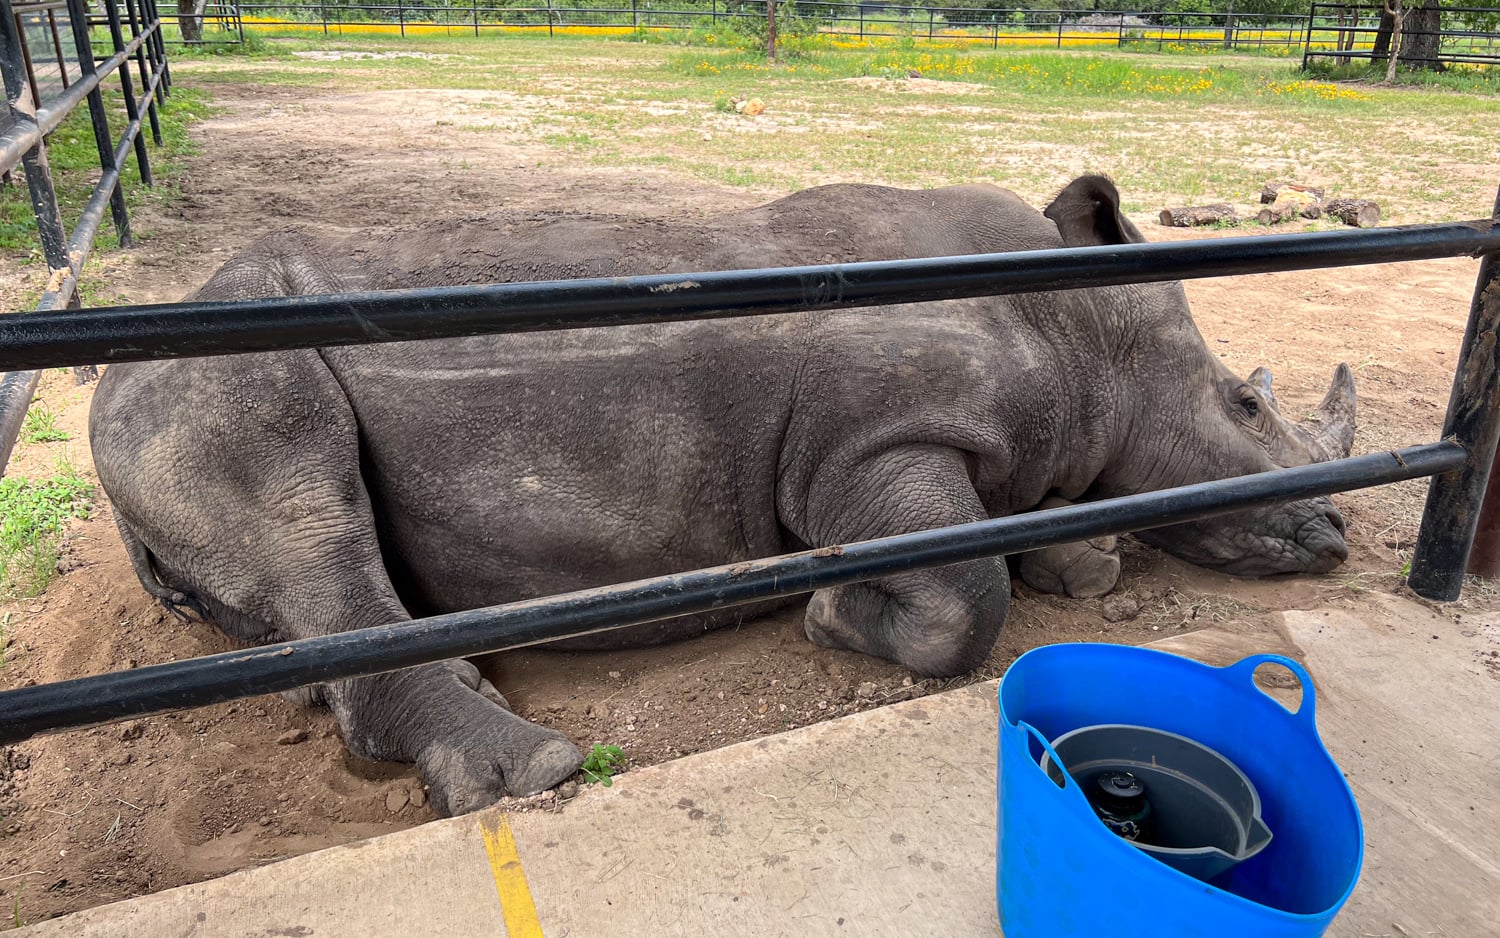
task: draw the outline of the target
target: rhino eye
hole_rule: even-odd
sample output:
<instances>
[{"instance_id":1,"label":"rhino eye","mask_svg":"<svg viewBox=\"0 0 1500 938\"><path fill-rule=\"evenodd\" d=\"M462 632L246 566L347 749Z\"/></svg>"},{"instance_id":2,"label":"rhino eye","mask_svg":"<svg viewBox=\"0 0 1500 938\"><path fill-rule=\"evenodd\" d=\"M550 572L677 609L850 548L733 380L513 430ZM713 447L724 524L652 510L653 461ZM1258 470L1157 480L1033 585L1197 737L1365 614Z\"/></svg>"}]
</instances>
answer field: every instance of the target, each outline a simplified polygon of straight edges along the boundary
<instances>
[{"instance_id":1,"label":"rhino eye","mask_svg":"<svg viewBox=\"0 0 1500 938\"><path fill-rule=\"evenodd\" d=\"M1259 405L1257 400L1253 396L1247 395L1241 398L1240 404L1245 414L1249 417L1253 418L1258 416L1259 412Z\"/></svg>"}]
</instances>

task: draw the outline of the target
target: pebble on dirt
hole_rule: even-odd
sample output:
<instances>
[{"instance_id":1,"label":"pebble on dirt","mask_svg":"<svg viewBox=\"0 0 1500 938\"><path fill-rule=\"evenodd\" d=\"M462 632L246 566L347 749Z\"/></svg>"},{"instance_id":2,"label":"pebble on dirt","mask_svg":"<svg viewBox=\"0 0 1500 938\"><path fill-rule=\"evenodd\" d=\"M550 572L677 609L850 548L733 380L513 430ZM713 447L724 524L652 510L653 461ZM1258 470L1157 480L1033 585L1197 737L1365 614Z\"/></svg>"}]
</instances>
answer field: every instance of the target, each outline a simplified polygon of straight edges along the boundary
<instances>
[{"instance_id":1,"label":"pebble on dirt","mask_svg":"<svg viewBox=\"0 0 1500 938\"><path fill-rule=\"evenodd\" d=\"M123 741L130 741L140 738L144 732L144 724L139 721L132 721L123 724L120 730L120 739Z\"/></svg>"},{"instance_id":2,"label":"pebble on dirt","mask_svg":"<svg viewBox=\"0 0 1500 938\"><path fill-rule=\"evenodd\" d=\"M292 745L300 743L308 739L308 730L301 728L295 728L279 736L275 742L279 745Z\"/></svg>"},{"instance_id":3,"label":"pebble on dirt","mask_svg":"<svg viewBox=\"0 0 1500 938\"><path fill-rule=\"evenodd\" d=\"M1130 596L1120 595L1115 595L1106 598L1102 604L1102 615L1108 621L1114 623L1126 621L1133 619L1140 613L1140 603Z\"/></svg>"}]
</instances>

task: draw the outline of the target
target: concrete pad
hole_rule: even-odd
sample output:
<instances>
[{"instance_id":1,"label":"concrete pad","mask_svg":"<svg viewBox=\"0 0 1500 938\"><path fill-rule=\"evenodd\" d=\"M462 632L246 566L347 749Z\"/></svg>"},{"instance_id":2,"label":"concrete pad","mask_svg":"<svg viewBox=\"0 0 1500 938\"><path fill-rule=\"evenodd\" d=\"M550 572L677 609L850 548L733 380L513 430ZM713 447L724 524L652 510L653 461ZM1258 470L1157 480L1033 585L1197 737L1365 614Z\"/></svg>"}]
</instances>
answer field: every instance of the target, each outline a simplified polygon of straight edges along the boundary
<instances>
[{"instance_id":1,"label":"concrete pad","mask_svg":"<svg viewBox=\"0 0 1500 938\"><path fill-rule=\"evenodd\" d=\"M999 936L994 897L996 685L993 681L629 773L609 789L590 788L560 813L484 814L454 819L46 922L17 933L28 938L311 936L703 936ZM1500 685L1475 658L1496 641L1495 625L1457 626L1415 603L1384 596L1357 615L1337 610L1286 614L1285 636L1247 636L1211 629L1158 643L1162 648L1220 663L1264 650L1302 657L1318 682L1320 728L1356 788L1368 831L1368 856L1361 884L1330 936L1490 935L1500 917Z\"/></svg>"}]
</instances>

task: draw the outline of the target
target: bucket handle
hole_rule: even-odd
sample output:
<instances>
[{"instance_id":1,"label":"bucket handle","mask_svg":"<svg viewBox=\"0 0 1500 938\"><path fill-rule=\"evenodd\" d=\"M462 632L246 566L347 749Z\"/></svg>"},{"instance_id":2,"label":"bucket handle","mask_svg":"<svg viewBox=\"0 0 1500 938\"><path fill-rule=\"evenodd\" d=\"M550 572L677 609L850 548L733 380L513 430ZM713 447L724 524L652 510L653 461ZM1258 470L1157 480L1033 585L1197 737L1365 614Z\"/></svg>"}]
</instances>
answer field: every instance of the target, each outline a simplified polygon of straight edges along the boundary
<instances>
[{"instance_id":1,"label":"bucket handle","mask_svg":"<svg viewBox=\"0 0 1500 938\"><path fill-rule=\"evenodd\" d=\"M1034 727L1023 720L1019 720L1013 725L1024 735L1028 734L1039 743L1050 763L1056 765L1063 778L1063 797L1075 799L1083 810L1092 812L1093 808L1089 804L1082 790L1051 745L1047 738ZM1032 756L1029 744L1027 744L1027 758L1052 784L1056 783L1037 759Z\"/></svg>"},{"instance_id":2,"label":"bucket handle","mask_svg":"<svg viewBox=\"0 0 1500 938\"><path fill-rule=\"evenodd\" d=\"M1260 693L1265 694L1264 690L1254 684L1254 673L1261 665L1269 663L1280 665L1293 673L1300 685L1301 699L1297 709L1292 712L1293 716L1304 721L1316 732L1316 721L1315 716L1316 704L1313 680L1303 666L1295 660L1281 655L1269 654L1251 655L1223 669L1230 679L1240 679L1241 675Z\"/></svg>"}]
</instances>

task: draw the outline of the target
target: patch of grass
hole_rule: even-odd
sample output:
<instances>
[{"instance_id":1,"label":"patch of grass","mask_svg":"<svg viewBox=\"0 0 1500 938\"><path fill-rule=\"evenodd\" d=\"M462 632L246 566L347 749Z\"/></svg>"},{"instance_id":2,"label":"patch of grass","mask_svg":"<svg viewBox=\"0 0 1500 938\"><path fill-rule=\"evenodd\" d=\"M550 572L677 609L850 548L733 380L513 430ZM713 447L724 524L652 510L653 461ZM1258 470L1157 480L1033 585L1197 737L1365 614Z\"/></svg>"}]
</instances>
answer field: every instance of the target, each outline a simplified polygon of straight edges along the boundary
<instances>
[{"instance_id":1,"label":"patch of grass","mask_svg":"<svg viewBox=\"0 0 1500 938\"><path fill-rule=\"evenodd\" d=\"M65 462L60 462L56 473L48 478L36 480L14 476L0 479L0 599L37 595L45 588L56 566L61 535L68 519L87 517L91 509L94 486Z\"/></svg>"},{"instance_id":2,"label":"patch of grass","mask_svg":"<svg viewBox=\"0 0 1500 938\"><path fill-rule=\"evenodd\" d=\"M35 401L28 411L24 420L20 437L23 443L33 443L61 442L70 439L70 435L56 427L56 416L43 401Z\"/></svg>"},{"instance_id":3,"label":"patch of grass","mask_svg":"<svg viewBox=\"0 0 1500 938\"><path fill-rule=\"evenodd\" d=\"M612 787L612 778L616 773L617 767L623 763L623 753L620 747L595 743L584 760L581 770L585 782L601 784L605 787Z\"/></svg>"}]
</instances>

